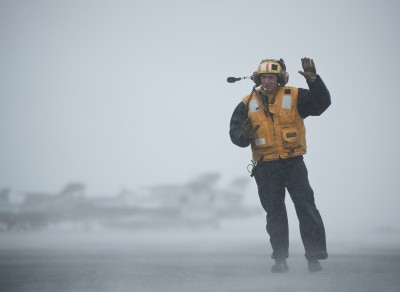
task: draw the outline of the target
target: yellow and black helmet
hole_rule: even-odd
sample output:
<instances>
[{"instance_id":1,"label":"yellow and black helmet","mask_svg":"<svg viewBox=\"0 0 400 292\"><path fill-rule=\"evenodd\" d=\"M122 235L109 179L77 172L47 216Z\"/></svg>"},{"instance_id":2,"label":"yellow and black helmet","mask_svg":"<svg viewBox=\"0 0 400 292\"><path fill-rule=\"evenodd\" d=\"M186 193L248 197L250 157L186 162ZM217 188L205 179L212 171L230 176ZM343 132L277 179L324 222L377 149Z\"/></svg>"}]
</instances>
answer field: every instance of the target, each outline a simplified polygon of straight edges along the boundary
<instances>
[{"instance_id":1,"label":"yellow and black helmet","mask_svg":"<svg viewBox=\"0 0 400 292\"><path fill-rule=\"evenodd\" d=\"M287 84L289 77L288 73L286 71L286 66L283 59L278 60L272 59L264 59L266 60L262 60L258 67L257 71L254 72L252 78L254 82L255 82L257 86L261 84L260 75L263 74L274 74L278 75L278 83L282 85L283 85Z\"/></svg>"}]
</instances>

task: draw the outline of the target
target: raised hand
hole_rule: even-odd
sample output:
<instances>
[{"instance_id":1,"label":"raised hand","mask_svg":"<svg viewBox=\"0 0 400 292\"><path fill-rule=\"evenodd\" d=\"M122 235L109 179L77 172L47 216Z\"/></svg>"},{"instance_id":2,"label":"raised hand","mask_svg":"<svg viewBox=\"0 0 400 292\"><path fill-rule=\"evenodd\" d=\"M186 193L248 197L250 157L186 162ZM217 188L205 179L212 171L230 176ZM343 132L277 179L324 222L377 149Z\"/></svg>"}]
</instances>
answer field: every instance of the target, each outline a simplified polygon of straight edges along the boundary
<instances>
[{"instance_id":1,"label":"raised hand","mask_svg":"<svg viewBox=\"0 0 400 292\"><path fill-rule=\"evenodd\" d=\"M302 63L302 66L304 71L298 71L298 73L304 76L306 80L306 81L311 83L315 81L318 77L318 76L316 73L316 68L313 59L307 58L303 58L301 59Z\"/></svg>"}]
</instances>

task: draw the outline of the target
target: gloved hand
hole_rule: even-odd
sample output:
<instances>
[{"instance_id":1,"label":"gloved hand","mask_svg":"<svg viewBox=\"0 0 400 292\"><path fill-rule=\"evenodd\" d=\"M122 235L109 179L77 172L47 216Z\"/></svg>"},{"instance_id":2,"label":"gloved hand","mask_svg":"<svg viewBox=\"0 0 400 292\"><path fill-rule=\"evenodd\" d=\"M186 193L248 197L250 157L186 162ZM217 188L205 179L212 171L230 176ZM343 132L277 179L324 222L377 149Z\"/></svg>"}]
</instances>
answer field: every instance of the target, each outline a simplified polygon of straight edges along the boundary
<instances>
[{"instance_id":1,"label":"gloved hand","mask_svg":"<svg viewBox=\"0 0 400 292\"><path fill-rule=\"evenodd\" d=\"M258 125L255 127L254 128L250 120L251 119L247 119L243 122L242 127L243 133L245 138L250 139L248 138L252 138L260 126L261 125Z\"/></svg>"},{"instance_id":2,"label":"gloved hand","mask_svg":"<svg viewBox=\"0 0 400 292\"><path fill-rule=\"evenodd\" d=\"M306 80L306 81L311 83L315 81L317 79L318 75L316 74L316 70L315 65L313 59L308 58L305 58L301 59L304 72L302 71L298 71L298 73L304 76Z\"/></svg>"}]
</instances>

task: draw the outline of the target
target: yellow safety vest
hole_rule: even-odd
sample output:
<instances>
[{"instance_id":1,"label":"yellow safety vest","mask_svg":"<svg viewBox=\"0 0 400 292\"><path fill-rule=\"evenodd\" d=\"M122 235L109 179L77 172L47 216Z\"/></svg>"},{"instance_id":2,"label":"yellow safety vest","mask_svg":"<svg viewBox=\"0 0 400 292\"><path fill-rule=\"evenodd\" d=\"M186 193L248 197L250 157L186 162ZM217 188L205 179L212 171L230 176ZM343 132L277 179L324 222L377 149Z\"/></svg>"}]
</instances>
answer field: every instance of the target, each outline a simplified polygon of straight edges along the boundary
<instances>
[{"instance_id":1,"label":"yellow safety vest","mask_svg":"<svg viewBox=\"0 0 400 292\"><path fill-rule=\"evenodd\" d=\"M258 125L260 126L251 142L251 146L253 154L253 160L258 162L261 158L265 161L299 156L306 153L306 132L303 119L299 114L297 110L297 106L298 88L286 86L281 86L276 93L274 104L269 104L269 114L266 107L260 98L261 95L259 87L249 95L243 98L243 102L248 106L248 116L254 127Z\"/></svg>"}]
</instances>

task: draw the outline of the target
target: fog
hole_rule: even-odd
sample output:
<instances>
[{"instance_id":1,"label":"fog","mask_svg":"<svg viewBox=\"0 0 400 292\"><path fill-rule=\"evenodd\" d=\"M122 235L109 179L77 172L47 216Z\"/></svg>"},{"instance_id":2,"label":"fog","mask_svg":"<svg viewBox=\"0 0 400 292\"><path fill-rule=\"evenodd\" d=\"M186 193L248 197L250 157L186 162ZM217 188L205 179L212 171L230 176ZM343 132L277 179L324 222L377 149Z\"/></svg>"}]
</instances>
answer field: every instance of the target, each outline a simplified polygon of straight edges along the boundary
<instances>
[{"instance_id":1,"label":"fog","mask_svg":"<svg viewBox=\"0 0 400 292\"><path fill-rule=\"evenodd\" d=\"M6 188L17 194L35 192L58 194L71 182L81 182L86 186L85 197L113 197L125 190L136 192L144 188L169 185L182 186L206 173L216 173L221 176L215 188L227 189L234 178L248 176L246 168L251 158L251 149L233 146L228 135L230 117L235 107L252 89L253 83L247 79L230 85L225 81L228 76L249 77L263 58L284 58L289 74L289 85L307 88L306 80L296 71L301 70L301 57L314 58L317 70L331 93L332 105L322 116L306 118L308 152L305 159L318 208L324 220L328 243L341 243L354 240L367 245L393 243L400 243L398 182L400 178L398 149L399 101L395 88L398 76L400 43L398 36L400 4L396 1L224 1L52 1L0 0L0 188ZM232 231L238 223L254 232L252 236L265 236L263 215L257 214L256 219L223 221L222 225ZM251 180L243 193L245 206L260 207L255 181ZM300 240L294 208L287 198L292 240Z\"/></svg>"}]
</instances>

